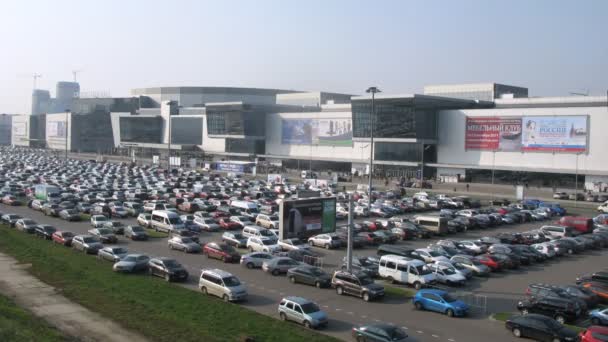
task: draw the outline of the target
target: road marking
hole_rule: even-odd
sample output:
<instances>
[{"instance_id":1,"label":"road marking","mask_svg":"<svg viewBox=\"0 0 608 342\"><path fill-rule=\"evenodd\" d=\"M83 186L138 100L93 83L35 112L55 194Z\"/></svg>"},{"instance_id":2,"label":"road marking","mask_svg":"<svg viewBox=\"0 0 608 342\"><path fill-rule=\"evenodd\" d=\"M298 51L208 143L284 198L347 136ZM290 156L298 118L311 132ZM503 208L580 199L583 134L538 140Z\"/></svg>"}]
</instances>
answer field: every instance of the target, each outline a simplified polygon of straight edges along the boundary
<instances>
[{"instance_id":1,"label":"road marking","mask_svg":"<svg viewBox=\"0 0 608 342\"><path fill-rule=\"evenodd\" d=\"M430 335L435 338L439 338L439 336L434 334Z\"/></svg>"},{"instance_id":2,"label":"road marking","mask_svg":"<svg viewBox=\"0 0 608 342\"><path fill-rule=\"evenodd\" d=\"M380 320L376 319L373 320L376 322L382 322Z\"/></svg>"},{"instance_id":3,"label":"road marking","mask_svg":"<svg viewBox=\"0 0 608 342\"><path fill-rule=\"evenodd\" d=\"M365 315L359 316L363 319L366 319L368 317Z\"/></svg>"},{"instance_id":4,"label":"road marking","mask_svg":"<svg viewBox=\"0 0 608 342\"><path fill-rule=\"evenodd\" d=\"M329 306L325 305L321 306L324 308L329 308Z\"/></svg>"},{"instance_id":5,"label":"road marking","mask_svg":"<svg viewBox=\"0 0 608 342\"><path fill-rule=\"evenodd\" d=\"M336 307L335 311L340 311L343 309L337 308Z\"/></svg>"},{"instance_id":6,"label":"road marking","mask_svg":"<svg viewBox=\"0 0 608 342\"><path fill-rule=\"evenodd\" d=\"M421 331L417 330L419 331L416 331L417 333L422 334L425 332Z\"/></svg>"},{"instance_id":7,"label":"road marking","mask_svg":"<svg viewBox=\"0 0 608 342\"><path fill-rule=\"evenodd\" d=\"M455 342L455 340L451 338L449 338L448 341L453 342Z\"/></svg>"},{"instance_id":8,"label":"road marking","mask_svg":"<svg viewBox=\"0 0 608 342\"><path fill-rule=\"evenodd\" d=\"M286 294L283 292L279 292L280 295L283 296Z\"/></svg>"},{"instance_id":9,"label":"road marking","mask_svg":"<svg viewBox=\"0 0 608 342\"><path fill-rule=\"evenodd\" d=\"M405 330L408 330L408 327L403 326L401 327Z\"/></svg>"},{"instance_id":10,"label":"road marking","mask_svg":"<svg viewBox=\"0 0 608 342\"><path fill-rule=\"evenodd\" d=\"M355 315L354 314L353 312L347 312L347 314L351 315Z\"/></svg>"}]
</instances>

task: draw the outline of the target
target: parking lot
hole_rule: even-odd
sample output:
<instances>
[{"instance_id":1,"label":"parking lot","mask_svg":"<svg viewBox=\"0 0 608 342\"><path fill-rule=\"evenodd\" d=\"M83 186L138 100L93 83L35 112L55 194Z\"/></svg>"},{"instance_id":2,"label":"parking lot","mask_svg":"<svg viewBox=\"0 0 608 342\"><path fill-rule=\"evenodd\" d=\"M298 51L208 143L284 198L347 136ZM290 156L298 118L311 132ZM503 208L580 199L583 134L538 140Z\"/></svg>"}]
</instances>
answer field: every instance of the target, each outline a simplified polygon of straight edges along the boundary
<instances>
[{"instance_id":1,"label":"parking lot","mask_svg":"<svg viewBox=\"0 0 608 342\"><path fill-rule=\"evenodd\" d=\"M531 283L572 284L578 275L604 269L608 249L588 250L578 254L565 256L513 270L492 273L489 277L471 279L462 287L448 289L473 305L472 314L465 318L451 318L431 312L415 310L410 300L394 296L388 296L382 300L367 302L355 297L339 296L331 289L321 289L299 284L291 284L285 276L273 276L258 269L250 270L237 263L232 264L206 258L200 254L190 254L168 249L167 238L152 238L147 241L132 241L119 236L118 245L126 247L131 252L145 253L150 256L167 256L177 259L188 271L191 277L182 285L197 291L198 279L201 269L219 268L235 275L247 286L249 298L241 305L277 318L277 304L284 296L295 295L313 300L329 315L330 323L322 332L344 339L350 339L353 325L377 322L389 322L406 329L412 340L427 341L511 341L512 337L501 324L488 320L487 316L494 312L515 311L517 302L524 297L525 288ZM32 219L41 224L50 224L61 230L70 231L76 234L86 234L91 227L89 221L71 222L48 216L24 206L9 206L2 204L0 208L1 213L13 213ZM499 226L485 229L479 229L447 235L448 239L465 240L479 239L484 236L493 236L500 232L523 232L538 228L552 220L541 222L532 222ZM344 248L328 250L314 247L320 255L319 266L329 272L340 268L346 252ZM396 242L396 245L410 249L423 248L437 241L439 237ZM221 241L221 232L202 232L200 236L201 244ZM377 249L374 245L355 250L355 255L375 257ZM135 218L119 219L126 225L137 225ZM368 219L360 218L355 221L359 223ZM240 249L240 253L247 253L246 249ZM108 273L112 264L108 263Z\"/></svg>"}]
</instances>

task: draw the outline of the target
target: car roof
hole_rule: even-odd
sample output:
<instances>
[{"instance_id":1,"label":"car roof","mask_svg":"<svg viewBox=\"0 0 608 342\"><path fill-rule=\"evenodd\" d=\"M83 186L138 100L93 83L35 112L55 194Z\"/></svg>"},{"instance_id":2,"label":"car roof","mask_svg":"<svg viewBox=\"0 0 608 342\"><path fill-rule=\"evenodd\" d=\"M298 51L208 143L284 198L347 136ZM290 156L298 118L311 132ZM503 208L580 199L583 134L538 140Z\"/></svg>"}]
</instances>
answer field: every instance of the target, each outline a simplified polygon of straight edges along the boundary
<instances>
[{"instance_id":1,"label":"car roof","mask_svg":"<svg viewBox=\"0 0 608 342\"><path fill-rule=\"evenodd\" d=\"M303 297L293 296L287 296L289 297L285 297L284 299L301 305L309 303L312 303L312 301L304 298Z\"/></svg>"},{"instance_id":2,"label":"car roof","mask_svg":"<svg viewBox=\"0 0 608 342\"><path fill-rule=\"evenodd\" d=\"M223 278L234 276L232 274L226 271L218 269L205 269L207 270L202 270L202 273L212 273L217 276Z\"/></svg>"}]
</instances>

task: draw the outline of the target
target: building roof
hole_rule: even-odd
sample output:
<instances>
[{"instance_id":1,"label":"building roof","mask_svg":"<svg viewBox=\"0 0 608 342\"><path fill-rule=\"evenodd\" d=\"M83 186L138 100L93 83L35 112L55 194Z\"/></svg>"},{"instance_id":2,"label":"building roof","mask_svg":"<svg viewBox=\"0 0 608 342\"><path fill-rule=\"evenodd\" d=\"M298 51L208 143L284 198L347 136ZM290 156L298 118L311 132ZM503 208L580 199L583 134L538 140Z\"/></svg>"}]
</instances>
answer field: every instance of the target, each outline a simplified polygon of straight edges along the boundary
<instances>
[{"instance_id":1,"label":"building roof","mask_svg":"<svg viewBox=\"0 0 608 342\"><path fill-rule=\"evenodd\" d=\"M567 96L565 97L532 97L524 98L502 99L498 99L494 100L496 108L523 108L546 107L601 107L603 106L608 107L608 96Z\"/></svg>"},{"instance_id":2,"label":"building roof","mask_svg":"<svg viewBox=\"0 0 608 342\"><path fill-rule=\"evenodd\" d=\"M454 109L465 108L488 108L493 106L493 102L487 101L471 100L441 96L414 94L376 94L375 99L382 103L389 103L397 105L407 105L422 108L435 108L439 109L446 108ZM369 101L372 97L370 93L362 96L351 97L353 102L360 101Z\"/></svg>"},{"instance_id":3,"label":"building roof","mask_svg":"<svg viewBox=\"0 0 608 342\"><path fill-rule=\"evenodd\" d=\"M183 87L161 87L139 88L131 89L131 94L187 94L239 94L262 95L273 95L287 93L296 93L299 91L291 90L256 88L234 87L204 87L187 86Z\"/></svg>"}]
</instances>

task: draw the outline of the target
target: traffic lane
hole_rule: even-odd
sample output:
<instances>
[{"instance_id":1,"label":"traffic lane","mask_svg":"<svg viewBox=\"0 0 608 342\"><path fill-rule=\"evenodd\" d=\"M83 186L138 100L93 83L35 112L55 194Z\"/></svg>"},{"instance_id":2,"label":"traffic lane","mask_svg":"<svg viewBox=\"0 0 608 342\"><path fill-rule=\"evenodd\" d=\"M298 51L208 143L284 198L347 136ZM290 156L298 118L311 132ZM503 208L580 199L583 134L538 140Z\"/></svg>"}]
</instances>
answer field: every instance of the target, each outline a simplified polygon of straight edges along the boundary
<instances>
[{"instance_id":1,"label":"traffic lane","mask_svg":"<svg viewBox=\"0 0 608 342\"><path fill-rule=\"evenodd\" d=\"M151 239L147 241L130 241L120 237L119 243L126 245L131 252L141 252L153 256L169 256L173 257L183 264L192 275L184 286L194 290L198 288L197 283L198 275L203 268L221 268L238 276L246 285L251 295L250 299L243 305L262 313L275 317L277 304L284 295L297 295L306 297L318 303L329 313L331 320L337 322L326 329L325 333L341 338L348 339L353 325L380 321L398 324L412 331L414 335L429 336L433 339L445 338L447 340L470 340L466 334L462 336L448 336L435 324L428 324L437 319L434 313L435 318L430 320L424 319L420 320L420 314L426 314L412 311L411 303L407 304L405 300L395 300L389 299L379 302L365 303L359 298L338 296L332 289L317 289L313 287L302 285L291 285L284 276L276 277L267 274L260 270L249 270L238 264L225 264L215 260L208 260L199 254L188 254L181 252L169 250L165 239ZM87 221L75 222L68 222L55 218L45 216L41 213L25 207L15 207L12 211L25 217L29 217L40 223L48 223L76 233L84 233L92 227ZM212 240L219 237L220 233L214 233L207 236ZM401 317L406 319L395 320L395 317Z\"/></svg>"}]
</instances>

